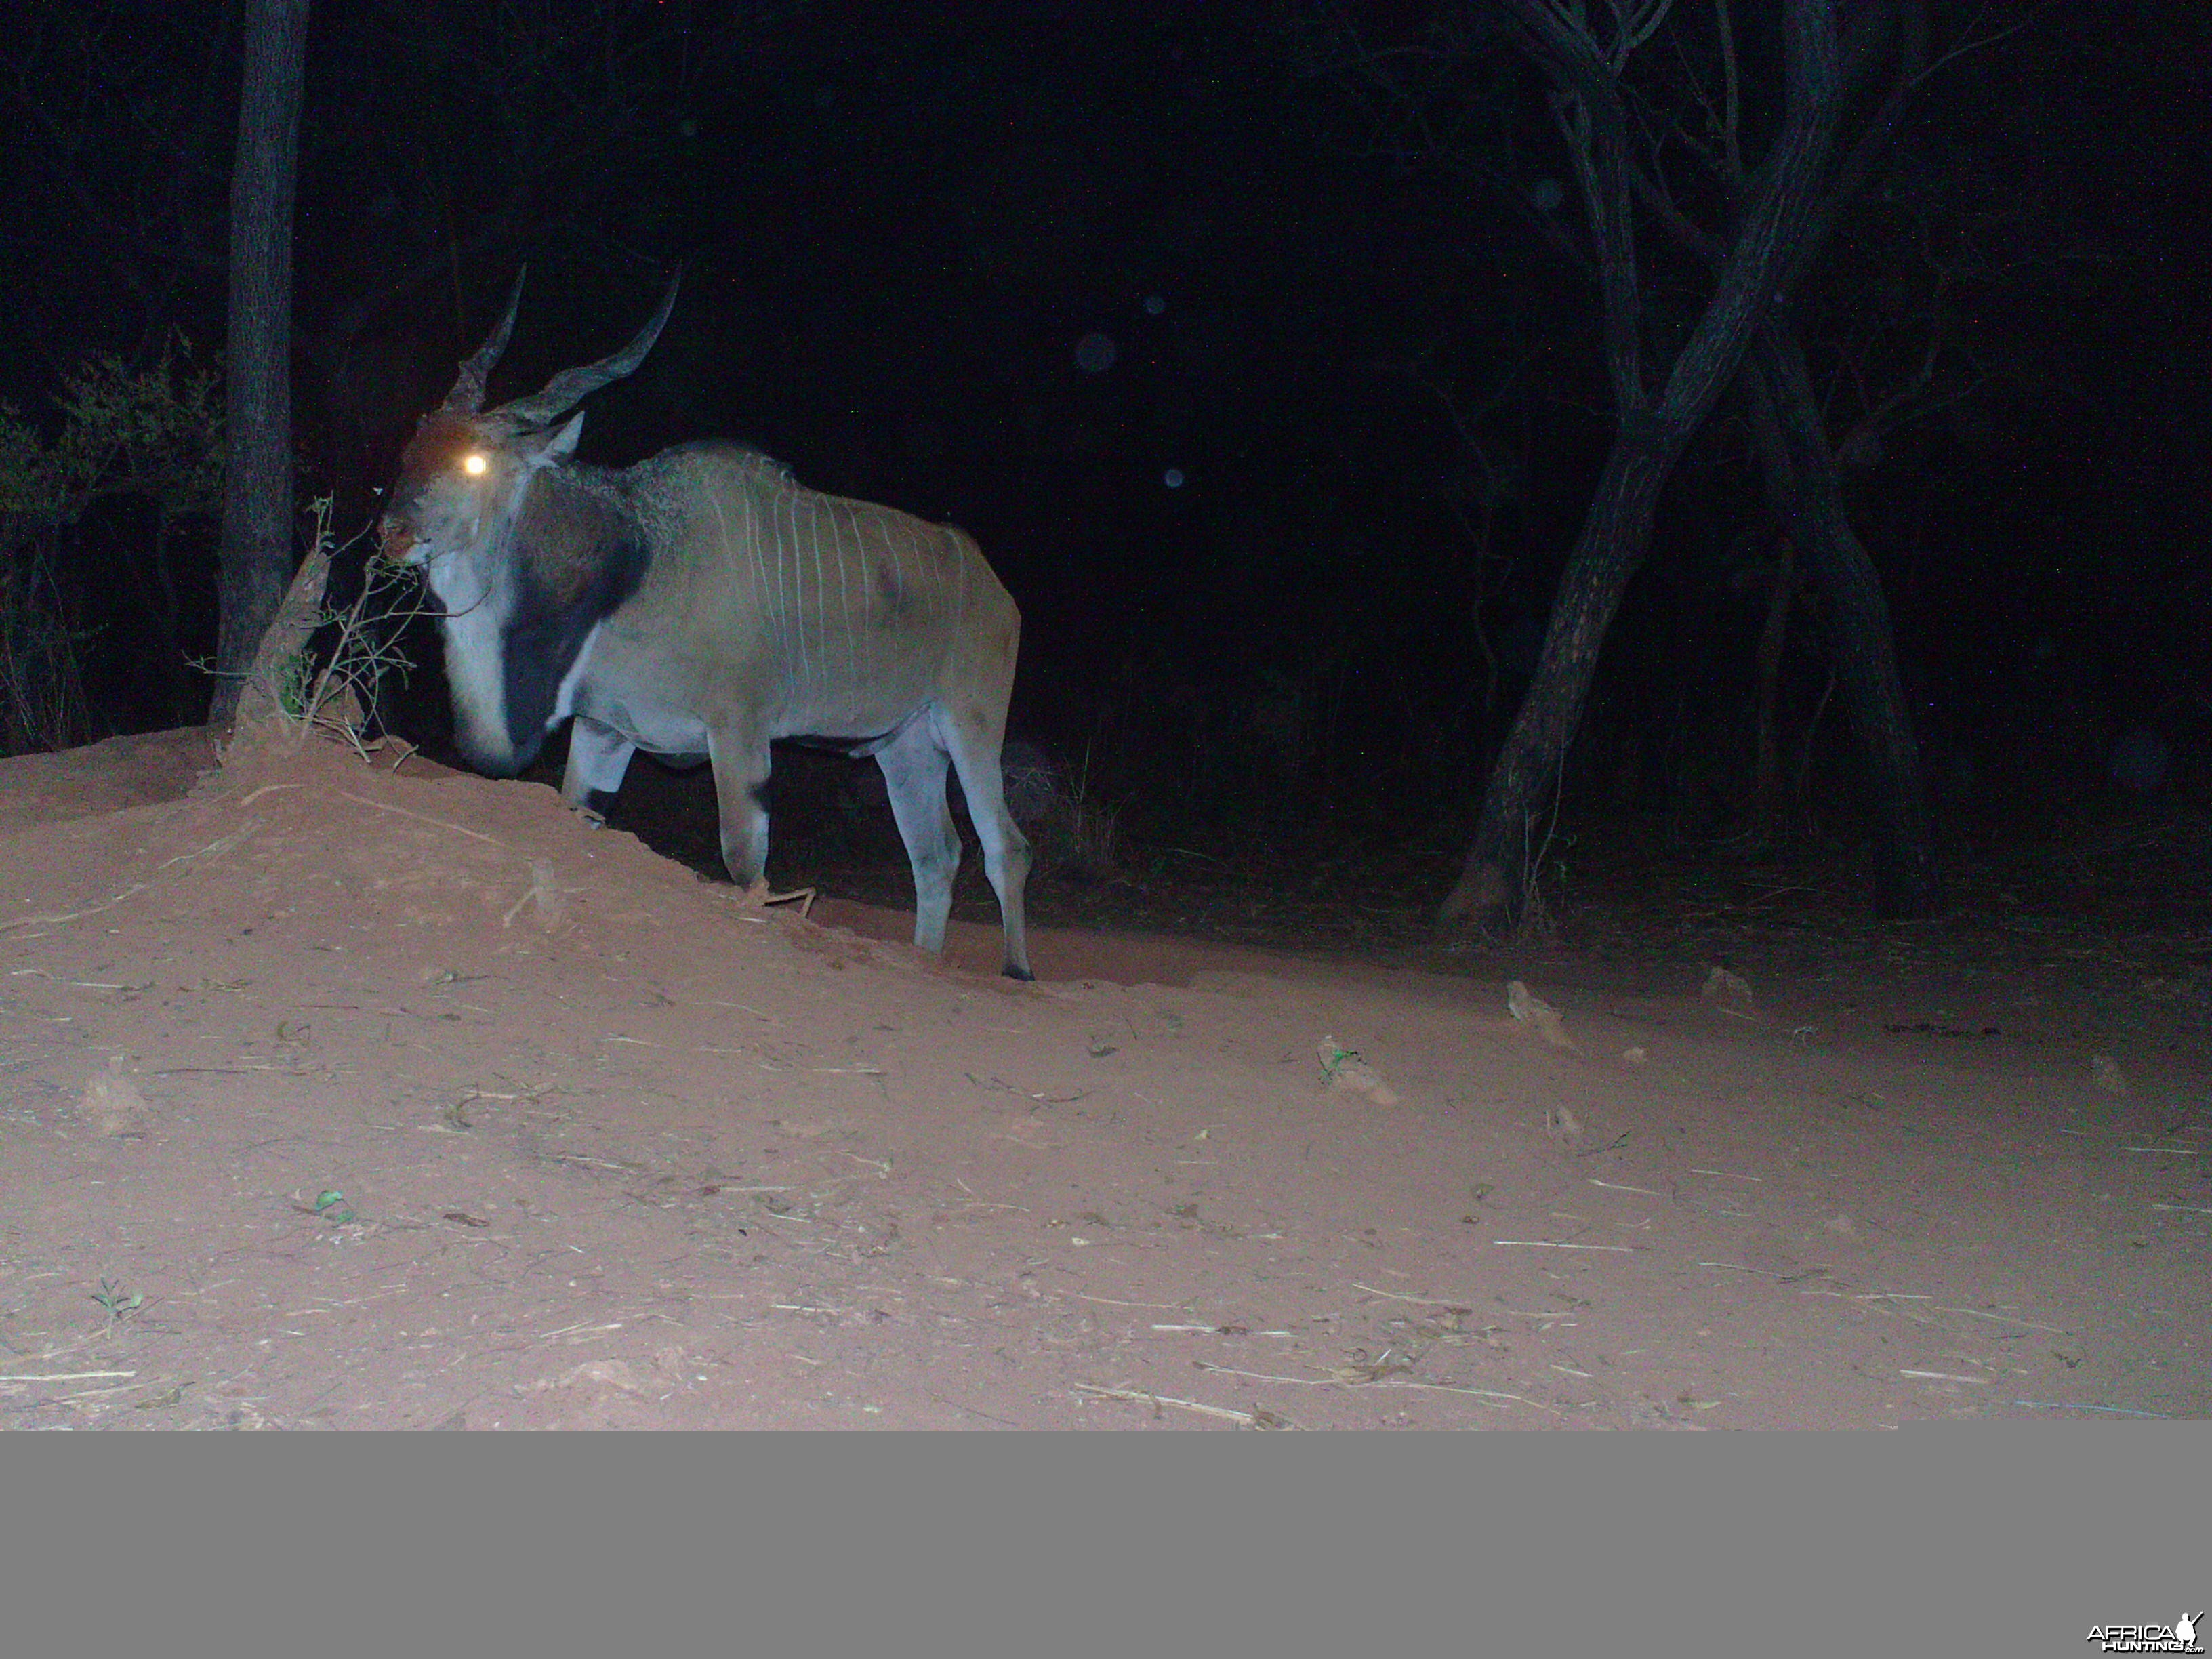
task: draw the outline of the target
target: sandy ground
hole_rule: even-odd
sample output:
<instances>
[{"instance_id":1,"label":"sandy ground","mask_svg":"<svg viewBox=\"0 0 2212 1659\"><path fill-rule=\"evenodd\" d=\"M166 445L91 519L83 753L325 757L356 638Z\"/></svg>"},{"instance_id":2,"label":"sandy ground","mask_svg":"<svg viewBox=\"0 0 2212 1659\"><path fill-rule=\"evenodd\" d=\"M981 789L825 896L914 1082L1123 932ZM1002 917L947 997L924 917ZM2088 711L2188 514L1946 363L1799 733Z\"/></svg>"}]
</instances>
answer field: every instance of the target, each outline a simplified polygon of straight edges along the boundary
<instances>
[{"instance_id":1,"label":"sandy ground","mask_svg":"<svg viewBox=\"0 0 2212 1659\"><path fill-rule=\"evenodd\" d=\"M0 763L0 1420L20 1428L1769 1428L2212 1413L2212 1127L2201 1007L2076 999L2006 970L1881 978L1830 965L1707 992L1707 962L1622 969L1555 950L1443 975L1063 930L1039 914L1034 987L995 978L996 929L958 923L948 964L911 951L907 915L833 902L765 910L562 810L546 788L362 761L333 748L218 772L196 732ZM803 830L781 824L780 874L804 867ZM1558 1017L1510 1017L1509 975Z\"/></svg>"}]
</instances>

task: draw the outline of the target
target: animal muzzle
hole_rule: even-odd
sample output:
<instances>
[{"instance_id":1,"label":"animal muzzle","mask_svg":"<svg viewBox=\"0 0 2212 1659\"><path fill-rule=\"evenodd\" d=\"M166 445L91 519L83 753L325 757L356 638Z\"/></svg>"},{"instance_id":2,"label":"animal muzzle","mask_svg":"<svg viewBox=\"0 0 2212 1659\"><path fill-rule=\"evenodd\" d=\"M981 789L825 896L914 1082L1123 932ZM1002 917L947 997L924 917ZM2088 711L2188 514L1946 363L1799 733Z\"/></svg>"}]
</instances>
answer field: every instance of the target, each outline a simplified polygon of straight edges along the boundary
<instances>
[{"instance_id":1,"label":"animal muzzle","mask_svg":"<svg viewBox=\"0 0 2212 1659\"><path fill-rule=\"evenodd\" d=\"M487 777L503 778L516 776L534 763L543 745L542 734L533 734L518 744L509 740L504 734L485 736L465 721L459 721L455 732L456 745L471 769Z\"/></svg>"},{"instance_id":2,"label":"animal muzzle","mask_svg":"<svg viewBox=\"0 0 2212 1659\"><path fill-rule=\"evenodd\" d=\"M411 528L392 516L387 515L380 520L379 526L379 551L383 559L393 564L406 564L420 546L420 540Z\"/></svg>"}]
</instances>

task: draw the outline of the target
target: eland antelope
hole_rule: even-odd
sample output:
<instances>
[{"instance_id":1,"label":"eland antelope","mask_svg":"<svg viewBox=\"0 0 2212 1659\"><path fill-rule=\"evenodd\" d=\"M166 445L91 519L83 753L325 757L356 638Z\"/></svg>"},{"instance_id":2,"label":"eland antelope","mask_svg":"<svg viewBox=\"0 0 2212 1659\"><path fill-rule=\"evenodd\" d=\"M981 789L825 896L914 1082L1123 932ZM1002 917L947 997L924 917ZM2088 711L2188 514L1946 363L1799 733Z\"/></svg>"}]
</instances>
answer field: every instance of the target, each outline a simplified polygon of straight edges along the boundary
<instances>
[{"instance_id":1,"label":"eland antelope","mask_svg":"<svg viewBox=\"0 0 2212 1659\"><path fill-rule=\"evenodd\" d=\"M421 569L439 607L459 746L472 768L510 776L532 763L549 731L574 717L562 796L574 808L618 790L635 751L712 763L726 868L741 887L763 879L769 823L758 794L769 775L771 739L804 737L879 763L916 887L915 945L941 951L962 845L947 807L947 763L957 769L1001 911L1006 975L1030 980L1023 905L1030 846L1005 806L1000 757L1021 631L1018 609L968 535L890 508L809 490L777 462L730 442L684 443L622 470L578 464L581 398L637 368L672 309L677 285L630 344L601 362L556 374L541 392L483 411L486 381L510 337L520 295L520 276L502 318L407 446L380 526L383 556Z\"/></svg>"}]
</instances>

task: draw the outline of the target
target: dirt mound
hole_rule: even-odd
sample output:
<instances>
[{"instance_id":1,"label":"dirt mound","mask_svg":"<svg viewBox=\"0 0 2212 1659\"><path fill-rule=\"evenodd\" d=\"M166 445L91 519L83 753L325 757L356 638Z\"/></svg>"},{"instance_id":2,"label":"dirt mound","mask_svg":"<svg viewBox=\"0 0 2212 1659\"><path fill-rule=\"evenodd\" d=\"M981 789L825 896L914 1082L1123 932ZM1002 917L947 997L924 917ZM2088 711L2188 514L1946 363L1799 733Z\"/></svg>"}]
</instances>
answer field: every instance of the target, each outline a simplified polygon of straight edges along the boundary
<instances>
[{"instance_id":1,"label":"dirt mound","mask_svg":"<svg viewBox=\"0 0 2212 1659\"><path fill-rule=\"evenodd\" d=\"M114 738L77 750L0 759L0 836L49 823L177 799L186 793L199 776L216 767L215 748L207 731L198 727Z\"/></svg>"}]
</instances>

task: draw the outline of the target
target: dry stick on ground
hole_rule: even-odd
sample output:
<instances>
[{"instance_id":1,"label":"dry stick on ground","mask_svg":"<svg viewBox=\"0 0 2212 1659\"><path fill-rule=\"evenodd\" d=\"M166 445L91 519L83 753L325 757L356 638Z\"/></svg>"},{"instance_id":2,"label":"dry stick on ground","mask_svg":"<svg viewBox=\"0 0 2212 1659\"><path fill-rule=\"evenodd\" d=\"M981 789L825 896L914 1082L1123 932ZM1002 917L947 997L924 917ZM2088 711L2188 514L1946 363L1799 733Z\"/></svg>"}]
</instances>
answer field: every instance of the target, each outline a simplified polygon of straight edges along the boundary
<instances>
[{"instance_id":1,"label":"dry stick on ground","mask_svg":"<svg viewBox=\"0 0 2212 1659\"><path fill-rule=\"evenodd\" d=\"M1412 1381L1386 1376L1358 1380L1336 1375L1321 1378L1299 1378L1243 1370L1197 1360L1196 1368L1205 1371L1279 1383L1304 1386L1370 1389L1403 1389L1449 1393L1477 1398L1487 1402L1515 1402L1528 1405L1557 1416L1565 1416L1563 1412L1526 1397L1500 1391L1474 1389Z\"/></svg>"},{"instance_id":2,"label":"dry stick on ground","mask_svg":"<svg viewBox=\"0 0 2212 1659\"><path fill-rule=\"evenodd\" d=\"M1269 1413L1250 1413L1131 1389L1108 1389L1078 1383L1071 1390L1079 1398L1091 1398L1151 1405L1156 1409L1170 1407L1202 1415L1235 1422L1243 1427L1284 1427L1283 1420Z\"/></svg>"},{"instance_id":3,"label":"dry stick on ground","mask_svg":"<svg viewBox=\"0 0 2212 1659\"><path fill-rule=\"evenodd\" d=\"M474 838L495 845L501 844L495 836L393 805L368 799L348 792L340 791L342 798L384 811L394 813L422 823Z\"/></svg>"},{"instance_id":4,"label":"dry stick on ground","mask_svg":"<svg viewBox=\"0 0 2212 1659\"><path fill-rule=\"evenodd\" d=\"M800 905L801 920L810 917L811 905L817 896L817 888L811 886L782 893L773 892L763 878L741 891L725 896L749 908L763 908L798 902Z\"/></svg>"},{"instance_id":5,"label":"dry stick on ground","mask_svg":"<svg viewBox=\"0 0 2212 1659\"><path fill-rule=\"evenodd\" d=\"M136 883L108 901L76 911L17 918L0 923L0 931L36 926L58 924L106 910L137 894L147 890L147 884Z\"/></svg>"},{"instance_id":6,"label":"dry stick on ground","mask_svg":"<svg viewBox=\"0 0 2212 1659\"><path fill-rule=\"evenodd\" d=\"M1472 1302L1417 1297L1374 1287L1358 1281L1352 1281L1354 1288L1376 1296L1404 1302L1457 1309L1470 1312L1474 1310Z\"/></svg>"},{"instance_id":7,"label":"dry stick on ground","mask_svg":"<svg viewBox=\"0 0 2212 1659\"><path fill-rule=\"evenodd\" d=\"M197 866L200 860L218 858L242 844L264 825L264 820L250 817L236 830L216 841L191 853L179 854L163 861L159 869L167 869L177 865Z\"/></svg>"}]
</instances>

